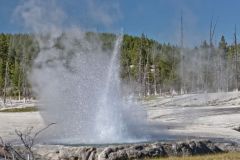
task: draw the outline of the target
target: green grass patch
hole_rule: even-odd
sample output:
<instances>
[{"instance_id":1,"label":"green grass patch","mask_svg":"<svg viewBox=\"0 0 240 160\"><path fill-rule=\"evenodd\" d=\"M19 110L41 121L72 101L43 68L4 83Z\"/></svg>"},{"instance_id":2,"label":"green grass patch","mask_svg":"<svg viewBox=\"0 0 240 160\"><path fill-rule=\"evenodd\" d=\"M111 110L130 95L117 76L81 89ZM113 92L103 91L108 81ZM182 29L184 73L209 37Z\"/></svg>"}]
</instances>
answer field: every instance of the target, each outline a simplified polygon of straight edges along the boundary
<instances>
[{"instance_id":1,"label":"green grass patch","mask_svg":"<svg viewBox=\"0 0 240 160\"><path fill-rule=\"evenodd\" d=\"M160 158L152 158L152 159L150 158L146 160L240 160L240 152L228 152L230 153L218 154L206 155L198 156L194 156L180 157L176 157Z\"/></svg>"},{"instance_id":2,"label":"green grass patch","mask_svg":"<svg viewBox=\"0 0 240 160\"><path fill-rule=\"evenodd\" d=\"M151 96L147 96L143 97L143 100L146 101L156 100L159 96L155 95L149 95Z\"/></svg>"},{"instance_id":3,"label":"green grass patch","mask_svg":"<svg viewBox=\"0 0 240 160\"><path fill-rule=\"evenodd\" d=\"M1 109L0 112L34 112L38 111L38 108L36 107L24 107L20 108L11 108Z\"/></svg>"}]
</instances>

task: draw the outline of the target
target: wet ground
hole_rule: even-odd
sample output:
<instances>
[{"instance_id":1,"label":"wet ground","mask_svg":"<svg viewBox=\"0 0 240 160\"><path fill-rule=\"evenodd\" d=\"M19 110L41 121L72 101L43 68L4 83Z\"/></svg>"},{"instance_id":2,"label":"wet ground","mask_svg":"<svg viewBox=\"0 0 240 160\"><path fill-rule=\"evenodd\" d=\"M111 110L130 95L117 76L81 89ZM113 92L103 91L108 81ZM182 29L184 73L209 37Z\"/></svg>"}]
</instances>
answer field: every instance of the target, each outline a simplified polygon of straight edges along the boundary
<instances>
[{"instance_id":1,"label":"wet ground","mask_svg":"<svg viewBox=\"0 0 240 160\"><path fill-rule=\"evenodd\" d=\"M158 123L164 126L168 126L163 129L170 135L175 135L176 137L181 136L186 138L191 137L209 138L216 139L223 139L240 142L240 133L232 128L238 128L240 124L240 107L239 102L240 100L238 92L231 92L229 93L220 93L210 94L186 95L171 97L161 98L157 98L146 103L149 117L150 121L154 123ZM203 98L207 96L207 99Z\"/></svg>"},{"instance_id":2,"label":"wet ground","mask_svg":"<svg viewBox=\"0 0 240 160\"><path fill-rule=\"evenodd\" d=\"M158 139L161 140L166 140L200 138L220 139L240 142L240 133L232 128L238 128L240 124L240 93L236 92L231 92L229 93L201 94L191 94L187 95L158 97L143 103L148 113L148 119L150 127L148 129L152 135L153 141ZM44 127L43 120L38 112L22 113L0 113L0 135L3 139L7 140L16 138L15 129L23 131L29 127L33 126L36 131Z\"/></svg>"}]
</instances>

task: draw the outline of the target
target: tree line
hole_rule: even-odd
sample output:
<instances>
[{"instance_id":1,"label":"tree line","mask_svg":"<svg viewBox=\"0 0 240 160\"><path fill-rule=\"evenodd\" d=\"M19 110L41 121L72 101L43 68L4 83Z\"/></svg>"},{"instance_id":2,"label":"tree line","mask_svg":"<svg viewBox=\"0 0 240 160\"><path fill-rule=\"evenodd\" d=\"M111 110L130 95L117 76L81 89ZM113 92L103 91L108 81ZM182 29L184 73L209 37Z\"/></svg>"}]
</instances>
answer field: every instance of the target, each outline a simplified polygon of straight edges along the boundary
<instances>
[{"instance_id":1,"label":"tree line","mask_svg":"<svg viewBox=\"0 0 240 160\"><path fill-rule=\"evenodd\" d=\"M136 94L143 96L153 95L167 93L183 93L230 91L239 89L239 56L238 51L240 46L236 40L231 44L226 43L224 36L222 36L217 45L204 41L198 46L191 48L162 43L149 38L143 34L139 36L124 35L121 50L120 60L121 68L121 74L122 81L132 87ZM37 41L34 40L34 35L30 34L6 34L2 33L0 36L0 95L4 100L10 96L19 99L26 99L34 96L31 90L31 86L26 75L31 71L34 59L40 50ZM107 33L98 33L99 38L102 42L102 50L112 50L116 35ZM87 33L86 37L96 36L96 33Z\"/></svg>"},{"instance_id":2,"label":"tree line","mask_svg":"<svg viewBox=\"0 0 240 160\"><path fill-rule=\"evenodd\" d=\"M184 48L181 46L176 46L168 44L161 44L156 41L149 39L144 35L140 37L136 37L125 35L122 47L121 61L122 67L122 78L131 82L136 82L136 92L145 96L155 94L169 93L174 94L179 93L214 92L239 90L239 56L238 52L240 45L236 43L236 39L231 45L226 43L224 36L222 36L217 45L203 41L200 45L193 48Z\"/></svg>"},{"instance_id":3,"label":"tree line","mask_svg":"<svg viewBox=\"0 0 240 160\"><path fill-rule=\"evenodd\" d=\"M31 68L32 63L34 58L38 52L38 46L34 39L32 35L26 34L5 34L1 33L0 36L0 96L3 97L4 103L7 97L11 96L11 97L20 99L32 97L31 88L30 84L27 78L27 75Z\"/></svg>"}]
</instances>

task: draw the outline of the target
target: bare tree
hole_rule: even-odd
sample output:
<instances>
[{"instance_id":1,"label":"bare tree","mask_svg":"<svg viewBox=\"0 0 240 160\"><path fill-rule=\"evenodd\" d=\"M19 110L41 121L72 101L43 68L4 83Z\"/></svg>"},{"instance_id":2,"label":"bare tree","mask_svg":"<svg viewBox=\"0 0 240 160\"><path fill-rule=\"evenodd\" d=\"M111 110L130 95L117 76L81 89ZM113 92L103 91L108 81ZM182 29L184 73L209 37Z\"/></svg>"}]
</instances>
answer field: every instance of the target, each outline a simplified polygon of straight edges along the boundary
<instances>
[{"instance_id":1,"label":"bare tree","mask_svg":"<svg viewBox=\"0 0 240 160\"><path fill-rule=\"evenodd\" d=\"M141 38L140 47L139 55L138 68L138 82L140 86L139 89L139 95L141 98L142 94L142 47L143 43L142 40L143 42L143 37Z\"/></svg>"},{"instance_id":2,"label":"bare tree","mask_svg":"<svg viewBox=\"0 0 240 160\"><path fill-rule=\"evenodd\" d=\"M51 126L57 123L50 123L50 124L38 131L34 133L32 133L33 129L33 127L27 128L28 129L24 132L18 131L20 130L15 130L16 135L17 135L24 147L22 150L16 149L13 145L9 143L5 143L1 137L0 138L0 158L1 156L5 158L5 160L9 159L24 160L33 160L36 158L32 149L35 144L36 139L39 135L40 134Z\"/></svg>"},{"instance_id":3,"label":"bare tree","mask_svg":"<svg viewBox=\"0 0 240 160\"><path fill-rule=\"evenodd\" d=\"M20 102L21 98L21 74L19 72L18 77L18 99Z\"/></svg>"},{"instance_id":4,"label":"bare tree","mask_svg":"<svg viewBox=\"0 0 240 160\"><path fill-rule=\"evenodd\" d=\"M154 46L152 56L152 65L151 69L153 70L151 70L153 74L153 78L154 88L154 95L157 95L157 87L156 72L155 58L156 54L156 46Z\"/></svg>"},{"instance_id":5,"label":"bare tree","mask_svg":"<svg viewBox=\"0 0 240 160\"><path fill-rule=\"evenodd\" d=\"M207 65L205 79L205 83L204 81L205 86L204 89L205 87L205 91L207 91L209 86L209 82L208 81L209 77L208 77L209 75L210 63L211 65L210 60L210 56L213 52L213 40L214 36L217 23L217 20L214 24L213 21L213 17L212 17L210 22L209 35L209 43L210 47L209 52L207 56Z\"/></svg>"},{"instance_id":6,"label":"bare tree","mask_svg":"<svg viewBox=\"0 0 240 160\"><path fill-rule=\"evenodd\" d=\"M181 82L181 93L184 94L185 92L185 88L186 90L185 86L185 82L184 67L184 62L185 64L184 60L185 62L184 58L184 54L183 50L184 46L183 41L184 37L183 32L183 14L181 10L181 24L180 28L181 32L181 38L180 42L181 44L180 48L181 46L180 51L180 57L181 55L180 63L181 67L180 65L181 79L182 79Z\"/></svg>"},{"instance_id":7,"label":"bare tree","mask_svg":"<svg viewBox=\"0 0 240 160\"><path fill-rule=\"evenodd\" d=\"M130 84L131 82L131 68L129 64L128 59L126 63L127 63L128 74L128 78Z\"/></svg>"},{"instance_id":8,"label":"bare tree","mask_svg":"<svg viewBox=\"0 0 240 160\"><path fill-rule=\"evenodd\" d=\"M7 93L8 79L8 63L7 61L5 67L5 71L4 84L4 91L3 100L5 106L6 103Z\"/></svg>"},{"instance_id":9,"label":"bare tree","mask_svg":"<svg viewBox=\"0 0 240 160\"><path fill-rule=\"evenodd\" d=\"M183 48L183 41L184 37L183 32L183 12L181 10L181 27L180 25L181 33L181 48Z\"/></svg>"},{"instance_id":10,"label":"bare tree","mask_svg":"<svg viewBox=\"0 0 240 160\"><path fill-rule=\"evenodd\" d=\"M149 54L147 54L147 62L145 66L145 72L144 70L145 76L146 90L146 95L149 96L150 94L150 79L149 64Z\"/></svg>"},{"instance_id":11,"label":"bare tree","mask_svg":"<svg viewBox=\"0 0 240 160\"><path fill-rule=\"evenodd\" d=\"M143 76L143 80L144 92L144 96L148 95L147 94L147 71L148 59L148 54L147 57L147 62L145 65L144 63Z\"/></svg>"},{"instance_id":12,"label":"bare tree","mask_svg":"<svg viewBox=\"0 0 240 160\"><path fill-rule=\"evenodd\" d=\"M235 24L234 37L234 46L235 54L234 58L235 70L235 77L234 75L235 79L235 90L239 91L238 90L238 53L237 38L237 31L236 26Z\"/></svg>"},{"instance_id":13,"label":"bare tree","mask_svg":"<svg viewBox=\"0 0 240 160\"><path fill-rule=\"evenodd\" d=\"M210 22L209 38L210 46L211 47L213 47L213 40L215 33L216 26L217 24L217 20L213 25L213 16Z\"/></svg>"}]
</instances>

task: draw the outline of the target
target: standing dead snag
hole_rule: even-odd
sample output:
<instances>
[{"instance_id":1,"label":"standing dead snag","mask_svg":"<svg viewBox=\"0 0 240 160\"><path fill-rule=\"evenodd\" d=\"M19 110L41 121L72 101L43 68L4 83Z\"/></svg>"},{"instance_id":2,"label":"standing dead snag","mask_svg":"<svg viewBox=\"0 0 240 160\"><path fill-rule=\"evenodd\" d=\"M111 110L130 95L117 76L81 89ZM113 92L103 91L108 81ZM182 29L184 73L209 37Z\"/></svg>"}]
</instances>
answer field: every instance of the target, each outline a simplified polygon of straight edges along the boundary
<instances>
[{"instance_id":1,"label":"standing dead snag","mask_svg":"<svg viewBox=\"0 0 240 160\"><path fill-rule=\"evenodd\" d=\"M181 94L185 94L186 87L185 80L185 74L184 76L185 69L184 62L185 64L184 54L184 50L183 52L184 46L183 41L184 37L183 32L183 14L181 10L181 18L180 20L181 24L180 28L181 32L181 37L180 44L181 42L180 46L181 44L180 53L180 59L181 57L180 61L181 65L180 63L181 67L180 65L181 79L182 79L181 82Z\"/></svg>"},{"instance_id":2,"label":"standing dead snag","mask_svg":"<svg viewBox=\"0 0 240 160\"><path fill-rule=\"evenodd\" d=\"M138 81L140 86L139 91L139 97L143 96L142 95L142 47L143 43L142 45L143 41L143 37L141 37L140 49L139 53L138 68Z\"/></svg>"},{"instance_id":3,"label":"standing dead snag","mask_svg":"<svg viewBox=\"0 0 240 160\"><path fill-rule=\"evenodd\" d=\"M7 92L8 78L8 62L6 62L5 69L4 83L4 93L3 98L4 106L6 104Z\"/></svg>"},{"instance_id":4,"label":"standing dead snag","mask_svg":"<svg viewBox=\"0 0 240 160\"><path fill-rule=\"evenodd\" d=\"M11 156L8 151L5 143L1 137L0 138L1 143L0 146L0 157L4 157L2 158L7 159L11 157Z\"/></svg>"},{"instance_id":5,"label":"standing dead snag","mask_svg":"<svg viewBox=\"0 0 240 160\"><path fill-rule=\"evenodd\" d=\"M48 125L44 128L40 130L39 131L32 135L32 131L33 127L28 128L26 131L26 133L22 133L21 131L15 130L15 132L20 139L22 143L23 144L25 149L24 153L28 158L29 160L29 158L34 160L34 154L32 150L33 145L34 147L35 141L38 135L47 129L52 125L56 124L57 123L52 123Z\"/></svg>"},{"instance_id":6,"label":"standing dead snag","mask_svg":"<svg viewBox=\"0 0 240 160\"><path fill-rule=\"evenodd\" d=\"M5 143L2 138L1 136L0 138L1 142L0 147L0 159L1 157L4 158L6 160L11 159L16 160L14 159L19 160L26 160L19 152L14 149L10 143Z\"/></svg>"},{"instance_id":7,"label":"standing dead snag","mask_svg":"<svg viewBox=\"0 0 240 160\"><path fill-rule=\"evenodd\" d=\"M234 37L234 48L235 54L234 58L235 70L235 77L234 75L235 79L235 90L238 91L238 51L237 36L237 31L236 26L235 24Z\"/></svg>"},{"instance_id":8,"label":"standing dead snag","mask_svg":"<svg viewBox=\"0 0 240 160\"><path fill-rule=\"evenodd\" d=\"M35 141L39 134L40 134L51 126L57 123L50 123L50 124L33 134L32 135L33 127L31 127L27 128L25 132L22 132L18 130L15 130L15 132L23 145L24 148L20 151L16 149L9 143L5 143L0 136L0 157L2 157L6 159L23 160L33 160L35 159L34 154L32 149L35 144Z\"/></svg>"}]
</instances>

